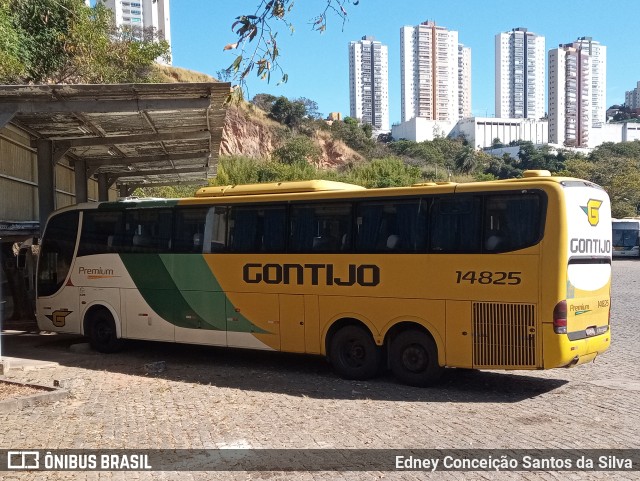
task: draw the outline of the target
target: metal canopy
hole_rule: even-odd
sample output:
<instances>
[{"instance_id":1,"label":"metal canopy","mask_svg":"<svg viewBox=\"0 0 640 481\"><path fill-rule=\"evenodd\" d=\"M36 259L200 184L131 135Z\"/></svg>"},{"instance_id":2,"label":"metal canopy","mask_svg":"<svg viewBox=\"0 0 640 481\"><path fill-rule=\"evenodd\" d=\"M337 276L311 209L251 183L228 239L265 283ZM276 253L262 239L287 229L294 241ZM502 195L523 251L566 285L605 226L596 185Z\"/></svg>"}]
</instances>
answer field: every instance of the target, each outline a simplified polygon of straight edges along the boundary
<instances>
[{"instance_id":1,"label":"metal canopy","mask_svg":"<svg viewBox=\"0 0 640 481\"><path fill-rule=\"evenodd\" d=\"M86 176L96 175L103 195L115 182L120 188L121 194L129 195L136 187L182 183L201 183L215 174L225 116L224 104L230 92L230 83L176 83L171 84L65 85L36 85L0 86L0 128L9 122L30 133L38 150L38 168L46 167L46 158L53 165L65 155L73 162L76 172L76 192L78 201L86 200ZM44 205L41 197L40 205L47 214L53 206ZM51 175L39 178L39 184Z\"/></svg>"}]
</instances>

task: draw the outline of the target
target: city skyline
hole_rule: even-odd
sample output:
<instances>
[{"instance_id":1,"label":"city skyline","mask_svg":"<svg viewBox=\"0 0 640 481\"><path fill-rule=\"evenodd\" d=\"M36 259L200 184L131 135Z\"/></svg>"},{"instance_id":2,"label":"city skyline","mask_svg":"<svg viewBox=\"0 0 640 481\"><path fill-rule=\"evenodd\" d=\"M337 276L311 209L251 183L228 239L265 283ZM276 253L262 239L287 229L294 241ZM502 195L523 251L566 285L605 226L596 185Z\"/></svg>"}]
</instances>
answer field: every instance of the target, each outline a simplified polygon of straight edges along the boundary
<instances>
[{"instance_id":1,"label":"city skyline","mask_svg":"<svg viewBox=\"0 0 640 481\"><path fill-rule=\"evenodd\" d=\"M278 38L282 66L289 77L287 84L277 85L280 76L274 74L270 84L251 77L248 82L248 97L262 92L291 98L308 97L318 102L320 111L325 114L332 111L349 112L348 58L344 53L349 42L370 34L389 47L389 87L390 119L393 124L400 121L401 88L400 83L400 27L433 19L438 24L459 32L459 42L471 48L473 53L472 76L472 111L474 115L495 116L495 35L522 26L546 38L546 50L583 36L590 36L608 46L607 105L623 103L626 91L633 89L640 77L640 69L633 68L640 63L640 51L629 47L628 33L635 28L632 16L619 14L633 8L635 2L623 1L606 4L587 0L581 9L575 10L561 2L541 1L533 5L495 0L482 5L466 0L456 3L456 8L431 1L400 1L391 9L379 0L368 0L359 6L349 6L349 20L342 29L339 18L330 18L327 32L323 35L310 31L309 20L316 12L309 6L294 8L291 19L296 28L294 36L282 31ZM229 66L237 52L223 52L221 48L235 39L230 26L238 15L251 12L255 5L248 3L243 6L222 4L214 6L199 0L190 1L188 9L178 0L173 0L172 7L174 65L215 75L217 71ZM197 36L199 45L206 45L207 49L195 48L192 38Z\"/></svg>"}]
</instances>

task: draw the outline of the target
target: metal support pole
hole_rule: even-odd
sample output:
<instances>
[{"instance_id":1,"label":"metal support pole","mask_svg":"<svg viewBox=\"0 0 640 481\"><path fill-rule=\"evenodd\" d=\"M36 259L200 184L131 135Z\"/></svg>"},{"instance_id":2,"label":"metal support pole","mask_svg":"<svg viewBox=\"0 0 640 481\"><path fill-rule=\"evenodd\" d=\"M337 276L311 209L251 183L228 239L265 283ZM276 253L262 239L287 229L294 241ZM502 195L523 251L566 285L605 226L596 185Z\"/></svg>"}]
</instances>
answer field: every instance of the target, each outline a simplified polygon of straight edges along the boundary
<instances>
[{"instance_id":1,"label":"metal support pole","mask_svg":"<svg viewBox=\"0 0 640 481\"><path fill-rule=\"evenodd\" d=\"M75 187L76 203L87 202L88 200L88 192L87 173L86 162L83 160L76 160L74 165L75 181Z\"/></svg>"},{"instance_id":2,"label":"metal support pole","mask_svg":"<svg viewBox=\"0 0 640 481\"><path fill-rule=\"evenodd\" d=\"M97 173L98 187L98 201L108 201L108 192L109 188L108 177L106 173Z\"/></svg>"},{"instance_id":3,"label":"metal support pole","mask_svg":"<svg viewBox=\"0 0 640 481\"><path fill-rule=\"evenodd\" d=\"M38 189L38 198L40 230L41 234L44 229L47 218L55 209L55 164L53 160L53 145L51 141L45 140L37 140L37 147Z\"/></svg>"}]
</instances>

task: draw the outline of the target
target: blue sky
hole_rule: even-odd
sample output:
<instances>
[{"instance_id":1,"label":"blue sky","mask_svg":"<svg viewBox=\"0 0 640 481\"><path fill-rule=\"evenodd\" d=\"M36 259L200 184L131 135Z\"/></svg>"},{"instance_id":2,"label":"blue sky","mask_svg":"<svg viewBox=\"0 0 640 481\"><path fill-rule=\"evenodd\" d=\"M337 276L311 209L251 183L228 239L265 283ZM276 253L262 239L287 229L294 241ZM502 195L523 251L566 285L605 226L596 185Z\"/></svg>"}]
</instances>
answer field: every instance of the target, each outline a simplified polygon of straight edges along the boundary
<instances>
[{"instance_id":1,"label":"blue sky","mask_svg":"<svg viewBox=\"0 0 640 481\"><path fill-rule=\"evenodd\" d=\"M475 115L494 115L494 38L497 33L517 27L523 27L546 37L546 50L571 42L580 36L589 36L607 46L607 105L624 102L624 91L633 89L640 78L640 37L638 33L640 0L456 0L360 0L359 6L348 6L348 21L343 27L339 18L331 16L326 33L312 32L309 20L320 12L326 0L297 0L291 19L296 29L293 35L284 29L278 35L282 66L289 76L287 84L278 85L278 75L269 83L251 77L248 84L250 97L258 93L309 98L318 102L320 112L326 114L335 110L349 115L348 66L348 42L371 34L389 47L389 80L390 118L392 123L400 121L400 61L399 46L400 28L405 25L416 25L426 20L433 20L438 24L459 32L459 41L472 49L472 108ZM238 0L230 2L215 0L171 0L173 64L212 75L231 64L234 57L231 52L223 52L224 45L236 41L230 27L237 15L254 13L259 0Z\"/></svg>"}]
</instances>

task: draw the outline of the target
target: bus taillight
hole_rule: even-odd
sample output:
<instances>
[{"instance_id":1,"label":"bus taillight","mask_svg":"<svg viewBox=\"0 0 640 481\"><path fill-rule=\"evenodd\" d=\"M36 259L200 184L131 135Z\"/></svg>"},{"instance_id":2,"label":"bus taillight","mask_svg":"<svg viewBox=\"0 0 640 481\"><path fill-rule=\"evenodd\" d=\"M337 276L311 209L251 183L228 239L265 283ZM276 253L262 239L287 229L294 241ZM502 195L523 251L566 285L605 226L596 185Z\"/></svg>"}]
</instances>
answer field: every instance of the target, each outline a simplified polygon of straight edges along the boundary
<instances>
[{"instance_id":1,"label":"bus taillight","mask_svg":"<svg viewBox=\"0 0 640 481\"><path fill-rule=\"evenodd\" d=\"M563 301L558 302L554 309L553 316L553 320L554 332L557 334L567 334L567 305L566 300L561 300Z\"/></svg>"}]
</instances>

